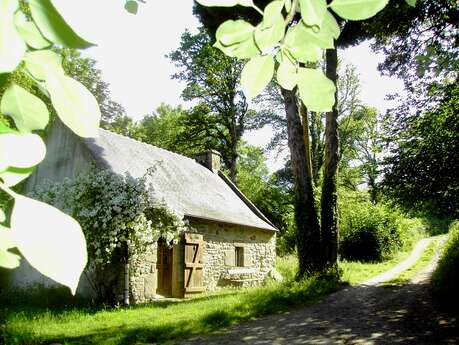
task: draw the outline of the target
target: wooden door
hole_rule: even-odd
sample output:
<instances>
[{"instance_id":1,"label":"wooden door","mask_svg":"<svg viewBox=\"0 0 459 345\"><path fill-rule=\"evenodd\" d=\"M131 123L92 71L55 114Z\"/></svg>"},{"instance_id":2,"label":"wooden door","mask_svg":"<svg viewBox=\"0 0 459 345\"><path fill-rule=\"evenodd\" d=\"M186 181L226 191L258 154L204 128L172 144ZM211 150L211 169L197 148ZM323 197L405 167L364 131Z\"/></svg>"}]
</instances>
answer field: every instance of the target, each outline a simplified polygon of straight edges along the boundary
<instances>
[{"instance_id":1,"label":"wooden door","mask_svg":"<svg viewBox=\"0 0 459 345\"><path fill-rule=\"evenodd\" d=\"M204 245L203 236L198 234L193 234L185 233L184 250L184 287L185 297L189 297L191 294L203 292L204 291L203 282L203 253Z\"/></svg>"},{"instance_id":2,"label":"wooden door","mask_svg":"<svg viewBox=\"0 0 459 345\"><path fill-rule=\"evenodd\" d=\"M157 293L164 296L171 296L172 292L172 249L167 246L164 241L160 240L158 241L157 260L157 265L156 263L158 280L157 289Z\"/></svg>"}]
</instances>

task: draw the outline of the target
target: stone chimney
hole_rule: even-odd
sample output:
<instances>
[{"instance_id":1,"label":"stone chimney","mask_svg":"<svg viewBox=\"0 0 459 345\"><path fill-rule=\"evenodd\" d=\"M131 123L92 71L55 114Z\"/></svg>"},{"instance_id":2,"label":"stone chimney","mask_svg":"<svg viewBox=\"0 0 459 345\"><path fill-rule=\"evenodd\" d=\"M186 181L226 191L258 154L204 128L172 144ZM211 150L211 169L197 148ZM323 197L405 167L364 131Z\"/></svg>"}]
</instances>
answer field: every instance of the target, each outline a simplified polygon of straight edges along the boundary
<instances>
[{"instance_id":1,"label":"stone chimney","mask_svg":"<svg viewBox=\"0 0 459 345\"><path fill-rule=\"evenodd\" d=\"M220 170L221 162L221 154L218 152L214 150L207 150L205 151L197 154L196 157L196 161L210 170L214 172L218 172Z\"/></svg>"}]
</instances>

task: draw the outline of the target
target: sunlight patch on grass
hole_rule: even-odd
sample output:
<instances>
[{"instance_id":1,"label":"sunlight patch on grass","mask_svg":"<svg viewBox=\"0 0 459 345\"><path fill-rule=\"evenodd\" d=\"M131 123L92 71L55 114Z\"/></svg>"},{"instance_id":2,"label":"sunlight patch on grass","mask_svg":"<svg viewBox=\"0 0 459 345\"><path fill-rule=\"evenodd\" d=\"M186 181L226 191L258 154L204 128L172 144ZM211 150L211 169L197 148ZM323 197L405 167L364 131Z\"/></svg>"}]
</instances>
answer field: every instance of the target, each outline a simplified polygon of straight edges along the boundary
<instances>
[{"instance_id":1,"label":"sunlight patch on grass","mask_svg":"<svg viewBox=\"0 0 459 345\"><path fill-rule=\"evenodd\" d=\"M388 270L399 263L406 259L411 254L411 250L401 252L397 253L392 259L386 261L378 262L373 262L345 261L340 261L339 266L342 271L342 281L354 285L363 282Z\"/></svg>"},{"instance_id":2,"label":"sunlight patch on grass","mask_svg":"<svg viewBox=\"0 0 459 345\"><path fill-rule=\"evenodd\" d=\"M433 259L441 244L445 242L441 240L446 236L444 235L439 235L432 239L431 243L424 249L423 253L413 266L402 272L401 274L385 283L385 285L397 285L406 283L410 281L413 277L424 269Z\"/></svg>"},{"instance_id":3,"label":"sunlight patch on grass","mask_svg":"<svg viewBox=\"0 0 459 345\"><path fill-rule=\"evenodd\" d=\"M297 282L286 280L282 283L272 282L263 287L247 289L225 289L217 293L206 294L200 297L180 302L159 302L125 308L103 309L98 310L84 309L76 309L59 312L52 312L48 310L11 310L5 315L0 315L6 322L4 327L0 329L0 339L9 344L48 344L54 342L65 344L98 344L105 345L154 343L214 332L223 327L236 323L257 318L263 315L281 312L293 307L309 304L338 288L337 283L310 278Z\"/></svg>"}]
</instances>

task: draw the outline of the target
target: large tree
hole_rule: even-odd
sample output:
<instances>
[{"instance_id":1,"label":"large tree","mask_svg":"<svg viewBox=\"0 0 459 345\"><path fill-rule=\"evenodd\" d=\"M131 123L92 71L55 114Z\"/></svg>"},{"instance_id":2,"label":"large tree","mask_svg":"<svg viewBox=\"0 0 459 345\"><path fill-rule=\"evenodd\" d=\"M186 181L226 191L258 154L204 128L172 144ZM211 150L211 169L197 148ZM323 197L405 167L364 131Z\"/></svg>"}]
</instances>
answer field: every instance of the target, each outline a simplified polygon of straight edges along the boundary
<instances>
[{"instance_id":1,"label":"large tree","mask_svg":"<svg viewBox=\"0 0 459 345\"><path fill-rule=\"evenodd\" d=\"M311 152L309 141L309 126L308 109L301 105L295 88L292 90L281 88L282 95L286 113L288 140L295 183L295 215L297 227L297 235L300 276L320 271L336 264L338 239L336 175L339 158L338 123L338 112L336 100L326 116L326 131L324 151L324 175L322 189L321 211L320 222L318 212L315 207L314 198ZM250 22L258 23L255 11L251 8L231 13L228 9L217 9L198 6L196 11L204 25L213 30L226 19L237 19L242 17ZM326 54L325 64L326 76L337 86L337 66L338 62L336 49L327 49ZM293 1L293 10L289 12L286 19L287 27L294 26L302 21L302 13L294 13L299 1ZM255 1L256 5L264 9L270 1ZM349 41L348 36L343 36L345 41ZM340 43L335 41L334 48Z\"/></svg>"},{"instance_id":2,"label":"large tree","mask_svg":"<svg viewBox=\"0 0 459 345\"><path fill-rule=\"evenodd\" d=\"M208 134L213 130L212 117L202 118L208 116L208 112L205 108L198 106L190 110L186 110L179 106L175 107L162 103L156 110L146 116L138 123L133 131L132 136L136 139L147 143L156 146L194 158L197 153L210 148L219 149L218 143L213 140L213 136Z\"/></svg>"},{"instance_id":3,"label":"large tree","mask_svg":"<svg viewBox=\"0 0 459 345\"><path fill-rule=\"evenodd\" d=\"M395 142L389 155L386 159L385 174L383 185L386 192L404 206L410 209L426 211L439 215L455 218L459 217L459 181L457 173L459 169L459 161L457 153L459 152L459 88L457 84L444 89L444 98L439 105L413 118L403 131L398 131L397 136L391 138Z\"/></svg>"},{"instance_id":4,"label":"large tree","mask_svg":"<svg viewBox=\"0 0 459 345\"><path fill-rule=\"evenodd\" d=\"M404 7L398 10L398 21L391 20L397 8L392 6L378 16L376 25L367 29L373 31L376 38L374 48L383 51L386 55L386 59L380 66L381 72L402 78L406 87L406 95L393 97L398 101L398 106L390 110L386 116L385 127L389 155L386 161L384 186L387 193L406 206L445 215L457 216L457 179L454 172L457 168L457 160L451 153L457 151L457 89L459 66L459 14L457 1L452 0L418 0L415 8Z\"/></svg>"},{"instance_id":5,"label":"large tree","mask_svg":"<svg viewBox=\"0 0 459 345\"><path fill-rule=\"evenodd\" d=\"M269 111L257 111L249 109L249 104L240 87L240 75L243 64L235 58L228 57L218 50L212 47L211 38L206 29L201 28L198 34L193 34L187 31L182 36L180 47L168 55L171 60L180 70L172 77L184 82L186 86L182 93L182 99L198 104L190 110L188 119L186 119L189 136L201 137L205 134L208 138L208 144L213 143L218 147L209 147L220 151L224 164L229 171L231 180L236 183L238 152L238 146L245 131L260 128L270 121Z\"/></svg>"},{"instance_id":6,"label":"large tree","mask_svg":"<svg viewBox=\"0 0 459 345\"><path fill-rule=\"evenodd\" d=\"M213 30L226 19L230 19L220 26L216 34L217 46L227 54L251 59L243 70L254 72L257 61L268 63L263 65L264 74L271 74L279 62L276 78L280 85L287 117L288 138L295 180L296 200L296 219L298 231L298 249L300 265L300 275L321 271L336 264L338 239L337 204L337 193L336 180L338 164L340 158L338 134L338 109L336 99L333 105L332 90L336 90L338 80L337 69L338 62L337 49L356 44L372 36L375 30L368 30L372 25L373 19L361 23L359 20L371 17L387 5L386 1L361 2L359 7L345 1L317 1L295 0L285 3L281 1L259 1L251 2L235 2L247 7L231 13L231 9L218 9L197 7L196 11L203 23L209 28ZM313 176L310 143L308 134L312 117L308 111L320 111L327 110L325 125L325 138L320 216L315 208L312 184ZM324 68L328 81L321 77L317 62L320 60L319 47L325 50ZM394 9L405 8L408 4L391 2L391 21L394 17ZM297 86L304 106L299 106L299 100L296 88L291 86ZM204 3L218 6L222 2L206 1ZM256 12L263 15L263 20L259 23ZM326 100L327 104L318 104L317 99ZM405 1L412 6L416 3L411 0ZM317 89L323 91L312 96ZM240 22L241 17L250 23ZM277 62L270 60L274 54ZM294 67L287 66L294 60ZM253 83L255 89L260 80ZM330 87L329 80L336 86ZM254 43L256 47L249 49Z\"/></svg>"}]
</instances>

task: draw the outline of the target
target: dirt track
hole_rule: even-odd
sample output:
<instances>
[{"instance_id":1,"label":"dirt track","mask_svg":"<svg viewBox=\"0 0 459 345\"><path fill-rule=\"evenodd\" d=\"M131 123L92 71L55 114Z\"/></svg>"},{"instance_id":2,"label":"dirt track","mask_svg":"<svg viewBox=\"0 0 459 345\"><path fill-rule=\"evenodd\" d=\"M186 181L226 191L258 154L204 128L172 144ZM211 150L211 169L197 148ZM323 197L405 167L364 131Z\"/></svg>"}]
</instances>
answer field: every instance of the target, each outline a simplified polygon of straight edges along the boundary
<instances>
[{"instance_id":1,"label":"dirt track","mask_svg":"<svg viewBox=\"0 0 459 345\"><path fill-rule=\"evenodd\" d=\"M224 330L224 334L219 336L199 337L184 342L181 344L261 344L382 344L459 344L459 335L456 320L446 317L433 308L429 293L429 277L435 266L435 259L425 270L416 275L411 282L402 286L392 286L376 285L382 280L374 279L363 284L343 289L327 297L321 302L315 305L281 314L273 315L257 320L234 326Z\"/></svg>"}]
</instances>

